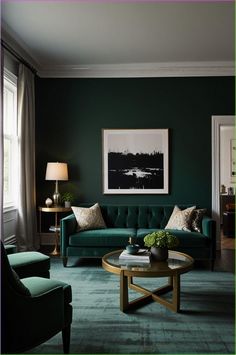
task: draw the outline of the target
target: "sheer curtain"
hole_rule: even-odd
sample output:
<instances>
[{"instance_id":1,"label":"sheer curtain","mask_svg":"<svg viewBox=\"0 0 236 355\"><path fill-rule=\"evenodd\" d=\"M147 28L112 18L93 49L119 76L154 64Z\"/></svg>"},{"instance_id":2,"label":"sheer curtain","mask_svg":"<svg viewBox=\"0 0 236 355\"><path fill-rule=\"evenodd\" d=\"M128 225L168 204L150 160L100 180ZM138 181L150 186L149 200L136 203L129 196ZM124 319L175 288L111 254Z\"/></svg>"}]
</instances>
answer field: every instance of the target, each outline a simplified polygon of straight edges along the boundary
<instances>
[{"instance_id":1,"label":"sheer curtain","mask_svg":"<svg viewBox=\"0 0 236 355\"><path fill-rule=\"evenodd\" d=\"M19 185L20 189L19 193L17 239L20 250L34 250L39 248L39 241L37 237L36 206L35 166L35 104L34 81L34 74L25 65L21 64L19 65L18 88L18 127L20 154L19 159L20 181Z\"/></svg>"},{"instance_id":2,"label":"sheer curtain","mask_svg":"<svg viewBox=\"0 0 236 355\"><path fill-rule=\"evenodd\" d=\"M1 87L0 102L0 239L3 240L3 76L4 56L4 52L2 48L1 55L1 63L0 82Z\"/></svg>"}]
</instances>

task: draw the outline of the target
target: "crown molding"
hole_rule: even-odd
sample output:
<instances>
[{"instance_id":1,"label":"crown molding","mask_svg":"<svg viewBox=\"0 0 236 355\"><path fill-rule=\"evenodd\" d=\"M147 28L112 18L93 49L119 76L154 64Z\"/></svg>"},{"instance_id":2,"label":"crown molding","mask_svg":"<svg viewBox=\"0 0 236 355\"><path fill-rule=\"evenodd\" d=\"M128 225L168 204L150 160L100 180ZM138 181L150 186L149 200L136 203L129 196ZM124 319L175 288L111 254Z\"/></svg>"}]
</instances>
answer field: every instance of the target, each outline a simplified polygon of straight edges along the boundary
<instances>
[{"instance_id":1,"label":"crown molding","mask_svg":"<svg viewBox=\"0 0 236 355\"><path fill-rule=\"evenodd\" d=\"M191 77L214 76L235 76L235 71L234 62L179 62L177 63L140 63L118 64L84 65L76 66L78 65L45 66L38 70L38 75L43 78L49 77L54 78L129 78L152 77Z\"/></svg>"},{"instance_id":2,"label":"crown molding","mask_svg":"<svg viewBox=\"0 0 236 355\"><path fill-rule=\"evenodd\" d=\"M14 38L14 34L11 31L7 26L5 23L4 26L1 30L1 37L7 45L8 45L27 62L34 68L38 71L40 67L40 66L37 60L30 54L30 50L29 49L24 42L17 38L17 42ZM6 49L6 53L8 53L12 57L11 53L9 53Z\"/></svg>"},{"instance_id":3,"label":"crown molding","mask_svg":"<svg viewBox=\"0 0 236 355\"><path fill-rule=\"evenodd\" d=\"M180 62L158 63L139 63L119 64L67 65L41 65L30 53L30 51L26 44L19 40L14 39L14 34L7 28L2 29L2 38L9 45L37 70L38 76L44 78L131 78L154 77L185 77L230 76L235 76L235 66L233 61Z\"/></svg>"}]
</instances>

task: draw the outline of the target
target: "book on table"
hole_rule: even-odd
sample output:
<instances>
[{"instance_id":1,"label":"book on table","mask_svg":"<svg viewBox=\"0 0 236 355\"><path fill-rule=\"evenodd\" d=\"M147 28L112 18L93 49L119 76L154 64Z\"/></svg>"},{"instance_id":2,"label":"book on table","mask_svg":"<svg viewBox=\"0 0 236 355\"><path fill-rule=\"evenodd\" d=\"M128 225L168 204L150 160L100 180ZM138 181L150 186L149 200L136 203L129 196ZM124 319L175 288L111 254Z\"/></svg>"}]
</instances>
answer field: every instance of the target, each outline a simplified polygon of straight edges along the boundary
<instances>
[{"instance_id":1,"label":"book on table","mask_svg":"<svg viewBox=\"0 0 236 355\"><path fill-rule=\"evenodd\" d=\"M49 229L49 231L54 232L60 232L60 226L55 227L57 226L50 226Z\"/></svg>"},{"instance_id":2,"label":"book on table","mask_svg":"<svg viewBox=\"0 0 236 355\"><path fill-rule=\"evenodd\" d=\"M149 250L145 249L139 249L137 253L135 254L130 254L126 251L128 250L123 250L119 257L119 262L122 263L133 263L131 262L140 263L150 263L150 259L151 253Z\"/></svg>"}]
</instances>

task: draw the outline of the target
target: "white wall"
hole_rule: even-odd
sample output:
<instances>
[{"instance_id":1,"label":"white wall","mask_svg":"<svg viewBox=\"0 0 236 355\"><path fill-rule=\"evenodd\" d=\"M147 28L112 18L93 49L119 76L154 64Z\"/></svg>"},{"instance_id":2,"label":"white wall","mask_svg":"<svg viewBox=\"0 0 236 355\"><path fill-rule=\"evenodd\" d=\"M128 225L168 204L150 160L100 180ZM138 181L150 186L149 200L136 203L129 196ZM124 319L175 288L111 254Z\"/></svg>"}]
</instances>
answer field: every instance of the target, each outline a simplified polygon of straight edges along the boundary
<instances>
[{"instance_id":1,"label":"white wall","mask_svg":"<svg viewBox=\"0 0 236 355\"><path fill-rule=\"evenodd\" d=\"M234 127L230 126L221 126L220 129L220 185L223 185L222 184L226 186L226 192L228 187L235 187L235 176L233 179L231 176L231 154L230 143L231 139L235 139L235 132Z\"/></svg>"}]
</instances>

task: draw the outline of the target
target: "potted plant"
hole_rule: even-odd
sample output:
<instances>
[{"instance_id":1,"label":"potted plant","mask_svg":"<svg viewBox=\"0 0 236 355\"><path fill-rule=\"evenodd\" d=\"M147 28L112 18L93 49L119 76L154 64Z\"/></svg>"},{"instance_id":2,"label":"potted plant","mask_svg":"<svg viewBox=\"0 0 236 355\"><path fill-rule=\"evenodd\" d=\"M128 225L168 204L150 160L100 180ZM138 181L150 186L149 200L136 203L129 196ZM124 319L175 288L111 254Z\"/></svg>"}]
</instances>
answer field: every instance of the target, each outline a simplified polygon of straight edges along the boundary
<instances>
[{"instance_id":1,"label":"potted plant","mask_svg":"<svg viewBox=\"0 0 236 355\"><path fill-rule=\"evenodd\" d=\"M73 194L69 192L65 192L62 196L62 203L63 201L66 208L72 207L71 206L72 201L73 203L74 198Z\"/></svg>"},{"instance_id":2,"label":"potted plant","mask_svg":"<svg viewBox=\"0 0 236 355\"><path fill-rule=\"evenodd\" d=\"M178 238L167 231L160 230L162 231L157 231L149 234L144 237L144 245L151 249L151 253L152 257L156 260L163 261L167 259L168 257L168 249L174 248L174 247L178 246L179 242Z\"/></svg>"}]
</instances>

